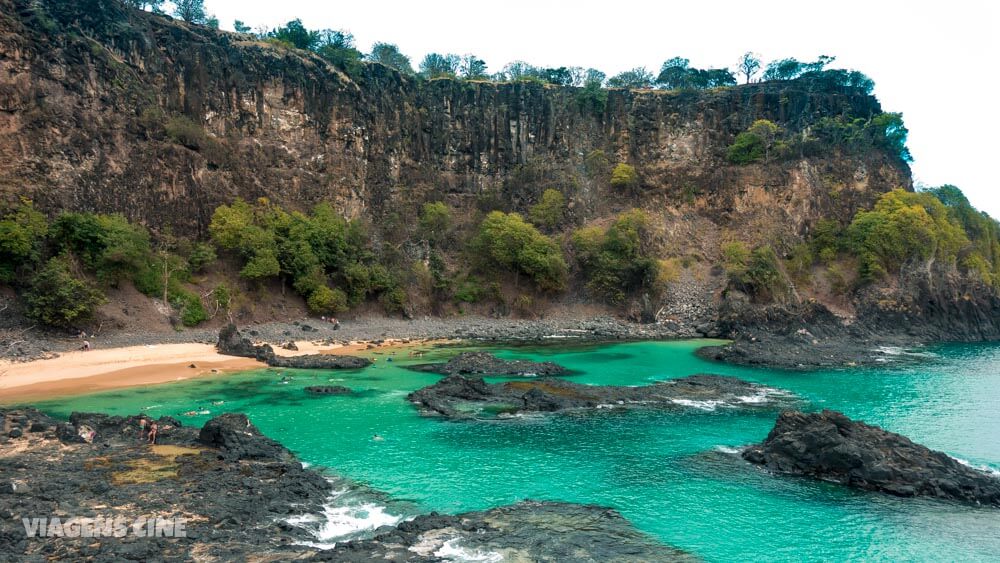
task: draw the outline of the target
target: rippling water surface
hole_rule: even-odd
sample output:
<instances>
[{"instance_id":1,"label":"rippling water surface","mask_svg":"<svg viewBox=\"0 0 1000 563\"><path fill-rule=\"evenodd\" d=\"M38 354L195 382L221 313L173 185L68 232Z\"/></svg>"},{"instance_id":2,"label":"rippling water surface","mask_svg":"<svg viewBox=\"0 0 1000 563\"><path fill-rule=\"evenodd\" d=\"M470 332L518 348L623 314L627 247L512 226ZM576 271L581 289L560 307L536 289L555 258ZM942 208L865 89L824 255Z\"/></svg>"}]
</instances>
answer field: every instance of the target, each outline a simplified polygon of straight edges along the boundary
<instances>
[{"instance_id":1,"label":"rippling water surface","mask_svg":"<svg viewBox=\"0 0 1000 563\"><path fill-rule=\"evenodd\" d=\"M404 395L437 380L437 376L407 371L399 366L411 360L400 352L380 355L372 368L347 372L312 372L269 369L229 376L64 399L38 405L53 414L67 416L73 409L128 414L144 409L153 416L208 410L209 414L179 419L198 425L221 411L246 412L262 431L285 444L306 461L384 493L347 492L331 502L324 542L428 510L455 512L487 508L529 498L611 505L652 537L710 560L997 560L1000 556L1000 511L936 501L900 499L802 479L772 476L739 460L738 447L764 439L778 412L771 410L608 411L490 421L454 422L420 416ZM804 400L806 410L830 408L899 433L978 466L1000 470L1000 345L933 347L918 365L887 364L884 368L805 373L753 370L704 362L692 353L707 341L493 348L502 357L556 361L579 372L572 381L595 384L638 385L702 372L733 375L792 391ZM354 396L307 396L302 387L317 384L342 384L359 392ZM419 361L443 360L461 348L436 348ZM279 372L295 379L283 385Z\"/></svg>"}]
</instances>

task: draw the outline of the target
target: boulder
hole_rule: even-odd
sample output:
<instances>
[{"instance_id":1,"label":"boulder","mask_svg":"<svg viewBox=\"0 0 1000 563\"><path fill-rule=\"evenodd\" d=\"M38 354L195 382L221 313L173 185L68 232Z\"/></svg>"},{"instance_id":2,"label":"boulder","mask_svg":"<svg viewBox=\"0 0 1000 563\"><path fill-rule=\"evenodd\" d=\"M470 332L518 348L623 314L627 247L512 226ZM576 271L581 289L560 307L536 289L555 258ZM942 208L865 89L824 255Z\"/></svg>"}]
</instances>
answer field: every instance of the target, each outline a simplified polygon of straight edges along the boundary
<instances>
[{"instance_id":1,"label":"boulder","mask_svg":"<svg viewBox=\"0 0 1000 563\"><path fill-rule=\"evenodd\" d=\"M777 473L800 475L843 484L848 486L906 497L925 496L1000 507L1000 479L963 464L946 454L915 443L905 437L859 421L852 420L839 412L825 410L820 413L782 412L764 442L743 450L743 458Z\"/></svg>"},{"instance_id":2,"label":"boulder","mask_svg":"<svg viewBox=\"0 0 1000 563\"><path fill-rule=\"evenodd\" d=\"M204 425L198 436L198 441L205 445L219 449L227 459L265 459L286 460L291 458L290 452L280 444L264 436L250 421L244 414L227 413L211 419Z\"/></svg>"}]
</instances>

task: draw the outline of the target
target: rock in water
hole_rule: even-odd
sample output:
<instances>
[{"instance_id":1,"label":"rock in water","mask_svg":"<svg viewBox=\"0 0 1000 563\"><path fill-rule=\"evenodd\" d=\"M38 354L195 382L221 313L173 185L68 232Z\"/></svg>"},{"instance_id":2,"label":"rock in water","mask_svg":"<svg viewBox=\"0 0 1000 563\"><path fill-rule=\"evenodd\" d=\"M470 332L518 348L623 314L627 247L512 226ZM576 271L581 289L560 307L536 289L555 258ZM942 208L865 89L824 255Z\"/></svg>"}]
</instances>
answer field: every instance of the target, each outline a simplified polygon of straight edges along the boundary
<instances>
[{"instance_id":1,"label":"rock in water","mask_svg":"<svg viewBox=\"0 0 1000 563\"><path fill-rule=\"evenodd\" d=\"M478 512L463 513L454 516L436 514L422 515L391 528L382 528L374 538L346 542L323 554L330 561L440 561L453 559L438 556L445 551L455 553L454 560L502 561L597 561L666 562L697 561L696 556L657 542L639 532L615 510L599 506L552 502L523 501L516 504Z\"/></svg>"},{"instance_id":2,"label":"rock in water","mask_svg":"<svg viewBox=\"0 0 1000 563\"><path fill-rule=\"evenodd\" d=\"M529 412L553 412L571 409L622 408L641 407L714 409L718 407L772 407L792 400L792 396L786 392L735 378L715 375L696 375L638 387L585 385L554 378L545 378L489 384L478 378L471 378L460 375L451 375L432 385L409 394L408 399L425 410L455 418L467 418L472 415L467 406L489 407L503 410L508 413Z\"/></svg>"},{"instance_id":3,"label":"rock in water","mask_svg":"<svg viewBox=\"0 0 1000 563\"><path fill-rule=\"evenodd\" d=\"M464 375L503 376L552 376L565 375L569 373L568 369L552 362L537 362L525 360L504 360L486 352L463 352L445 363L416 365L409 368L419 371L438 373L445 375L459 374Z\"/></svg>"},{"instance_id":4,"label":"rock in water","mask_svg":"<svg viewBox=\"0 0 1000 563\"><path fill-rule=\"evenodd\" d=\"M227 458L234 459L265 459L286 460L291 458L291 454L280 444L264 436L249 420L245 415L228 413L210 419L202 428L198 437L198 441L206 445L220 449Z\"/></svg>"},{"instance_id":5,"label":"rock in water","mask_svg":"<svg viewBox=\"0 0 1000 563\"><path fill-rule=\"evenodd\" d=\"M343 386L307 386L304 390L309 393L315 394L334 395L344 395L351 394L352 390Z\"/></svg>"},{"instance_id":6,"label":"rock in water","mask_svg":"<svg viewBox=\"0 0 1000 563\"><path fill-rule=\"evenodd\" d=\"M926 496L1000 506L1000 479L962 464L946 454L915 443L905 437L859 421L854 421L839 412L825 410L820 413L807 414L797 411L782 412L764 443L747 448L742 455L747 461L764 466L775 472L807 476L868 490L878 491L905 497Z\"/></svg>"},{"instance_id":7,"label":"rock in water","mask_svg":"<svg viewBox=\"0 0 1000 563\"><path fill-rule=\"evenodd\" d=\"M234 324L230 323L220 330L217 348L221 354L253 358L274 367L306 369L358 369L370 365L370 360L354 356L317 354L291 356L285 357L276 355L269 344L255 345L247 338L242 335Z\"/></svg>"}]
</instances>

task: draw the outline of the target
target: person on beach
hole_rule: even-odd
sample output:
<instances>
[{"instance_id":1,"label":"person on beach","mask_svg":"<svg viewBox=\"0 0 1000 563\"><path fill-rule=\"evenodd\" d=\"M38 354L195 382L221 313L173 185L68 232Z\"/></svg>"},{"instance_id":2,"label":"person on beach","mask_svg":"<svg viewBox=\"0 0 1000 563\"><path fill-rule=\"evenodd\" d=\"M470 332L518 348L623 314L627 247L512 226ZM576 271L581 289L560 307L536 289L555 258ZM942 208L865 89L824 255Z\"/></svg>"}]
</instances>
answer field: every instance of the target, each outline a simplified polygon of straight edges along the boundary
<instances>
[{"instance_id":1,"label":"person on beach","mask_svg":"<svg viewBox=\"0 0 1000 563\"><path fill-rule=\"evenodd\" d=\"M155 441L156 439L158 427L156 422L152 422L150 426L149 435L149 444L155 445Z\"/></svg>"},{"instance_id":2,"label":"person on beach","mask_svg":"<svg viewBox=\"0 0 1000 563\"><path fill-rule=\"evenodd\" d=\"M88 340L84 340L82 345L81 350L85 351L89 351L91 349L91 345L89 341Z\"/></svg>"}]
</instances>

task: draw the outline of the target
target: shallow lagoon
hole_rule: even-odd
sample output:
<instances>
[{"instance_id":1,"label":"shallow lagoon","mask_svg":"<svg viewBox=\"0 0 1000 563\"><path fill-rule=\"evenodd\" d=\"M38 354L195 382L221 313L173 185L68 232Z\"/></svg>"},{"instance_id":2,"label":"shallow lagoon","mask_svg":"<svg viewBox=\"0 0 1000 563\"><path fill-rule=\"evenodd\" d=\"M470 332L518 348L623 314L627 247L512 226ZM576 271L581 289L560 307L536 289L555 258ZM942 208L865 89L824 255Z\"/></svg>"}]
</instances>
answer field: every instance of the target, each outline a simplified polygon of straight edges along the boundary
<instances>
[{"instance_id":1,"label":"shallow lagoon","mask_svg":"<svg viewBox=\"0 0 1000 563\"><path fill-rule=\"evenodd\" d=\"M406 393L434 382L440 376L403 370L405 362L442 360L466 348L446 347L430 350L417 361L403 353L378 355L376 364L360 371L312 372L273 369L57 400L37 405L52 414L66 416L75 409L133 415L141 409L153 416L170 415L197 426L220 412L245 412L263 432L285 444L308 463L329 468L344 477L386 494L372 495L362 488L333 501L325 540L425 511L459 512L511 503L525 498L593 503L615 507L640 529L665 542L711 560L757 559L770 560L986 560L1000 557L1000 510L970 507L937 501L900 499L802 479L772 476L739 460L736 448L764 438L774 422L776 410L694 408L682 411L616 410L496 420L452 422L420 415L405 399ZM905 435L976 465L1000 469L1000 345L935 346L920 363L889 363L884 368L802 373L749 369L710 363L697 358L693 351L709 341L686 341L487 348L504 357L555 361L579 372L569 377L579 383L637 385L704 372L731 375L789 390L803 399L806 410L830 408ZM308 396L302 387L318 384L341 384L359 392L353 396ZM193 410L211 412L190 418L179 414ZM282 384L280 373L295 379Z\"/></svg>"}]
</instances>

